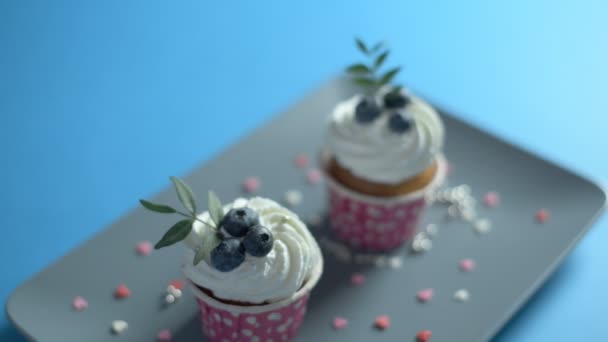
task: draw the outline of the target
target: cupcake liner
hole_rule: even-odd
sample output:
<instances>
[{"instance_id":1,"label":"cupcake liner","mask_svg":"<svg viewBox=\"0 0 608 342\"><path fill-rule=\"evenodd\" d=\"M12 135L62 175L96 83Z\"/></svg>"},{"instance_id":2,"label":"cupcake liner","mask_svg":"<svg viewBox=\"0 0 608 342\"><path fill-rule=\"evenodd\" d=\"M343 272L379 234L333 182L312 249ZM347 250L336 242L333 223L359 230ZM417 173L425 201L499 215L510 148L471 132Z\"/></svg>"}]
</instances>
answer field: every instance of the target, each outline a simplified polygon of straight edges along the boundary
<instances>
[{"instance_id":1,"label":"cupcake liner","mask_svg":"<svg viewBox=\"0 0 608 342\"><path fill-rule=\"evenodd\" d=\"M359 193L349 189L340 184L328 174L326 178L328 186L330 227L337 238L350 246L361 250L382 252L391 250L396 248L412 238L416 231L420 220L426 207L426 195L444 181L446 173L446 161L442 155L438 159L438 167L435 177L425 188L400 196L382 198Z\"/></svg>"},{"instance_id":2,"label":"cupcake liner","mask_svg":"<svg viewBox=\"0 0 608 342\"><path fill-rule=\"evenodd\" d=\"M191 287L194 293L200 309L202 330L209 342L240 341L246 342L279 341L290 341L296 334L304 319L311 290L317 283L322 272L324 262L320 261L309 280L292 296L281 301L265 305L243 306L233 305L220 302L204 293L193 283Z\"/></svg>"}]
</instances>

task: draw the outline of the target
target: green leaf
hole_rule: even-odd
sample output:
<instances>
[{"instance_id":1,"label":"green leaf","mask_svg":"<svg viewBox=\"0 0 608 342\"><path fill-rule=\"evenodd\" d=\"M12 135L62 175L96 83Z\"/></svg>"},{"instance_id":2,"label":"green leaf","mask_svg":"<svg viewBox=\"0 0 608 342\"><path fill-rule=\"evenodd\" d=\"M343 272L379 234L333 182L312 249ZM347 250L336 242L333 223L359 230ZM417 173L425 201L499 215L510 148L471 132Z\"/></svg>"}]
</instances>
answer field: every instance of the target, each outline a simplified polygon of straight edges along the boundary
<instances>
[{"instance_id":1,"label":"green leaf","mask_svg":"<svg viewBox=\"0 0 608 342\"><path fill-rule=\"evenodd\" d=\"M207 235L201 244L196 251L193 261L193 265L197 265L220 243L220 239L217 236L217 234L207 234Z\"/></svg>"},{"instance_id":2,"label":"green leaf","mask_svg":"<svg viewBox=\"0 0 608 342\"><path fill-rule=\"evenodd\" d=\"M186 219L175 223L164 235L159 242L156 242L155 249L159 249L164 247L169 246L185 239L190 232L192 228L192 220Z\"/></svg>"},{"instance_id":3,"label":"green leaf","mask_svg":"<svg viewBox=\"0 0 608 342\"><path fill-rule=\"evenodd\" d=\"M359 38L355 38L356 44L359 50L365 54L369 54L369 51L367 47L364 42L360 39Z\"/></svg>"},{"instance_id":4,"label":"green leaf","mask_svg":"<svg viewBox=\"0 0 608 342\"><path fill-rule=\"evenodd\" d=\"M374 66L376 69L380 67L386 59L389 54L389 51L385 51L385 52L381 54L377 57L375 61Z\"/></svg>"},{"instance_id":5,"label":"green leaf","mask_svg":"<svg viewBox=\"0 0 608 342\"><path fill-rule=\"evenodd\" d=\"M151 211L153 211L159 213L175 213L176 211L175 209L169 206L160 204L157 204L141 199L140 198L140 202L142 206Z\"/></svg>"},{"instance_id":6,"label":"green leaf","mask_svg":"<svg viewBox=\"0 0 608 342\"><path fill-rule=\"evenodd\" d=\"M371 71L366 65L362 64L353 64L346 69L347 72L351 73L355 73L359 74L364 73L370 73Z\"/></svg>"},{"instance_id":7,"label":"green leaf","mask_svg":"<svg viewBox=\"0 0 608 342\"><path fill-rule=\"evenodd\" d=\"M381 77L380 82L382 84L387 84L391 82L392 80L400 70L399 66L388 71Z\"/></svg>"},{"instance_id":8,"label":"green leaf","mask_svg":"<svg viewBox=\"0 0 608 342\"><path fill-rule=\"evenodd\" d=\"M357 77L359 78L355 78L354 81L355 83L361 86L368 87L373 86L377 83L372 79L363 77Z\"/></svg>"},{"instance_id":9,"label":"green leaf","mask_svg":"<svg viewBox=\"0 0 608 342\"><path fill-rule=\"evenodd\" d=\"M196 215L196 203L194 195L192 191L189 186L180 179L172 176L170 178L173 183L180 201L183 205L193 216Z\"/></svg>"},{"instance_id":10,"label":"green leaf","mask_svg":"<svg viewBox=\"0 0 608 342\"><path fill-rule=\"evenodd\" d=\"M384 45L384 42L378 42L371 48L370 53L374 54L375 53L379 51Z\"/></svg>"},{"instance_id":11,"label":"green leaf","mask_svg":"<svg viewBox=\"0 0 608 342\"><path fill-rule=\"evenodd\" d=\"M214 192L209 191L208 196L208 208L210 215L212 219L215 223L217 228L219 228L222 219L224 215L224 211L221 202Z\"/></svg>"}]
</instances>

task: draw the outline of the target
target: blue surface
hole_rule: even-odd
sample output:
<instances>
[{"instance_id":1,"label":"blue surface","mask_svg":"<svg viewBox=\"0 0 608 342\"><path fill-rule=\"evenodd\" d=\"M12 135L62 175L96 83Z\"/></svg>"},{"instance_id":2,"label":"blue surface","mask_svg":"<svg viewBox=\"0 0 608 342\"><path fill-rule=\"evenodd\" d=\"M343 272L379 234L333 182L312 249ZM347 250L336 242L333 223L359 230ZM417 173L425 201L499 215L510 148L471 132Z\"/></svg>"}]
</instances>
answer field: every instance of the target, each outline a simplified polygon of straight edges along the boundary
<instances>
[{"instance_id":1,"label":"blue surface","mask_svg":"<svg viewBox=\"0 0 608 342\"><path fill-rule=\"evenodd\" d=\"M608 95L607 2L598 1L510 1L506 4L457 1L307 1L298 3L283 1L204 2L132 1L0 1L0 141L2 148L1 179L6 182L0 194L1 268L0 298L5 298L16 286L136 206L136 198L147 197L168 184L166 176L185 173L263 123L358 57L350 40L358 33L369 40L388 38L394 51L389 61L406 64L400 80L470 121L606 184L608 177L608 161L605 157ZM590 341L607 339L603 316L608 302L605 243L608 239L608 219L604 218L594 227L554 277L496 340L502 341ZM2 315L0 319L0 341L21 340Z\"/></svg>"}]
</instances>

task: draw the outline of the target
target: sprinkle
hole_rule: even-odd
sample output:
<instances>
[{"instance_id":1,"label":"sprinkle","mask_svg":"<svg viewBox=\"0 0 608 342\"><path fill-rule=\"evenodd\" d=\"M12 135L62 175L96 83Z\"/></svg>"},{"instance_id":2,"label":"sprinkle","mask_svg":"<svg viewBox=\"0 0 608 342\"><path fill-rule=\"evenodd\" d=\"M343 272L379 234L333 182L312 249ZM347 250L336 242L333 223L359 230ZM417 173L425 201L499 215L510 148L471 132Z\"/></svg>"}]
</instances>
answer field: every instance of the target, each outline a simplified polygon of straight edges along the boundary
<instances>
[{"instance_id":1,"label":"sprinkle","mask_svg":"<svg viewBox=\"0 0 608 342\"><path fill-rule=\"evenodd\" d=\"M121 334L128 329L128 324L126 321L120 320L116 320L111 323L111 329L114 334Z\"/></svg>"},{"instance_id":2,"label":"sprinkle","mask_svg":"<svg viewBox=\"0 0 608 342\"><path fill-rule=\"evenodd\" d=\"M549 212L545 209L541 209L535 213L535 218L538 223L544 223L548 220L549 216Z\"/></svg>"},{"instance_id":3,"label":"sprinkle","mask_svg":"<svg viewBox=\"0 0 608 342\"><path fill-rule=\"evenodd\" d=\"M335 317L332 324L334 328L335 329L337 330L345 328L348 324L348 320L342 317Z\"/></svg>"},{"instance_id":4,"label":"sprinkle","mask_svg":"<svg viewBox=\"0 0 608 342\"><path fill-rule=\"evenodd\" d=\"M422 330L417 333L416 338L418 342L428 342L430 339L432 335L432 332L429 330Z\"/></svg>"},{"instance_id":5,"label":"sprinkle","mask_svg":"<svg viewBox=\"0 0 608 342\"><path fill-rule=\"evenodd\" d=\"M172 335L170 331L171 330L165 329L160 331L159 331L157 335L157 340L163 342L168 342L172 340Z\"/></svg>"},{"instance_id":6,"label":"sprinkle","mask_svg":"<svg viewBox=\"0 0 608 342\"><path fill-rule=\"evenodd\" d=\"M309 159L307 155L302 153L300 154L298 154L295 159L295 165L299 168L305 168L307 167L309 163Z\"/></svg>"},{"instance_id":7,"label":"sprinkle","mask_svg":"<svg viewBox=\"0 0 608 342\"><path fill-rule=\"evenodd\" d=\"M471 259L464 259L460 261L459 266L460 270L464 272L471 272L475 267L475 261Z\"/></svg>"},{"instance_id":8,"label":"sprinkle","mask_svg":"<svg viewBox=\"0 0 608 342\"><path fill-rule=\"evenodd\" d=\"M487 219L483 218L482 219L478 219L473 223L473 227L475 231L479 234L483 234L487 233L491 230L492 226L491 222Z\"/></svg>"},{"instance_id":9,"label":"sprinkle","mask_svg":"<svg viewBox=\"0 0 608 342\"><path fill-rule=\"evenodd\" d=\"M485 194L483 199L483 203L488 207L497 207L500 202L500 198L498 193L493 191L492 191Z\"/></svg>"},{"instance_id":10,"label":"sprinkle","mask_svg":"<svg viewBox=\"0 0 608 342\"><path fill-rule=\"evenodd\" d=\"M301 192L297 190L288 190L285 194L285 200L288 205L293 207L299 205L302 201L302 197L303 197Z\"/></svg>"},{"instance_id":11,"label":"sprinkle","mask_svg":"<svg viewBox=\"0 0 608 342\"><path fill-rule=\"evenodd\" d=\"M470 293L465 289L458 289L454 294L454 299L460 302L465 302L469 300L470 298Z\"/></svg>"},{"instance_id":12,"label":"sprinkle","mask_svg":"<svg viewBox=\"0 0 608 342\"><path fill-rule=\"evenodd\" d=\"M388 263L390 268L394 269L398 269L402 267L402 262L403 264L402 258L398 256L393 257L389 258Z\"/></svg>"},{"instance_id":13,"label":"sprinkle","mask_svg":"<svg viewBox=\"0 0 608 342\"><path fill-rule=\"evenodd\" d=\"M114 294L116 298L121 299L129 297L131 295L131 291L130 290L126 285L122 284L115 289L115 293Z\"/></svg>"},{"instance_id":14,"label":"sprinkle","mask_svg":"<svg viewBox=\"0 0 608 342\"><path fill-rule=\"evenodd\" d=\"M250 176L245 179L242 185L242 187L245 192L252 193L258 191L260 187L260 180L256 177Z\"/></svg>"},{"instance_id":15,"label":"sprinkle","mask_svg":"<svg viewBox=\"0 0 608 342\"><path fill-rule=\"evenodd\" d=\"M170 286L172 286L176 289L182 290L184 286L184 285L183 281L179 280L180 279L175 279L170 282Z\"/></svg>"},{"instance_id":16,"label":"sprinkle","mask_svg":"<svg viewBox=\"0 0 608 342\"><path fill-rule=\"evenodd\" d=\"M147 256L151 254L153 247L152 249L152 244L148 241L143 241L139 243L138 243L136 247L136 253L142 256Z\"/></svg>"},{"instance_id":17,"label":"sprinkle","mask_svg":"<svg viewBox=\"0 0 608 342\"><path fill-rule=\"evenodd\" d=\"M77 311L82 311L88 308L88 301L82 297L78 296L73 299L72 307Z\"/></svg>"},{"instance_id":18,"label":"sprinkle","mask_svg":"<svg viewBox=\"0 0 608 342\"><path fill-rule=\"evenodd\" d=\"M434 293L433 289L429 288L421 290L417 293L417 299L421 302L427 302L431 300L434 294Z\"/></svg>"},{"instance_id":19,"label":"sprinkle","mask_svg":"<svg viewBox=\"0 0 608 342\"><path fill-rule=\"evenodd\" d=\"M182 296L182 292L181 290L176 288L171 285L169 285L167 289L167 293L171 295L177 299L181 297Z\"/></svg>"},{"instance_id":20,"label":"sprinkle","mask_svg":"<svg viewBox=\"0 0 608 342\"><path fill-rule=\"evenodd\" d=\"M374 326L378 329L382 330L386 330L390 325L390 318L387 316L386 315L382 315L377 317L374 322Z\"/></svg>"},{"instance_id":21,"label":"sprinkle","mask_svg":"<svg viewBox=\"0 0 608 342\"><path fill-rule=\"evenodd\" d=\"M317 214L313 214L307 220L309 225L316 226L320 225L322 223L322 219L321 215Z\"/></svg>"},{"instance_id":22,"label":"sprinkle","mask_svg":"<svg viewBox=\"0 0 608 342\"><path fill-rule=\"evenodd\" d=\"M176 299L174 295L172 294L167 294L165 298L165 302L168 304L170 304L174 303Z\"/></svg>"},{"instance_id":23,"label":"sprinkle","mask_svg":"<svg viewBox=\"0 0 608 342\"><path fill-rule=\"evenodd\" d=\"M307 172L307 179L308 183L313 185L317 184L321 181L322 177L322 172L317 169L312 169Z\"/></svg>"},{"instance_id":24,"label":"sprinkle","mask_svg":"<svg viewBox=\"0 0 608 342\"><path fill-rule=\"evenodd\" d=\"M363 284L365 281L365 277L363 274L359 273L353 273L350 280L351 284L355 286L359 286Z\"/></svg>"}]
</instances>

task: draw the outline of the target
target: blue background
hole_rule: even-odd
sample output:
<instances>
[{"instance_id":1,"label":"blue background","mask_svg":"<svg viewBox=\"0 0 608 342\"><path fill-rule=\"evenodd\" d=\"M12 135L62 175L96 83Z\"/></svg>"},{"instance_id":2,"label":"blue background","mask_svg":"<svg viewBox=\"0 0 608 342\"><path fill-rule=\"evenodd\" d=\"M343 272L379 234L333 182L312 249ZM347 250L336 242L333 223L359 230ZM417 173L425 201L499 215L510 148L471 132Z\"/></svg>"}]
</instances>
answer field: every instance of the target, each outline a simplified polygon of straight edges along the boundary
<instances>
[{"instance_id":1,"label":"blue background","mask_svg":"<svg viewBox=\"0 0 608 342\"><path fill-rule=\"evenodd\" d=\"M608 161L605 157L608 95L608 43L608 2L598 1L457 1L240 1L43 1L5 0L0 2L0 141L1 151L0 232L0 298L5 298L15 287L134 207L137 198L149 196L168 184L166 176L183 174L256 128L359 57L351 41L357 33L367 40L388 39L393 49L390 61L406 65L398 79L469 121L604 183L608 180ZM606 261L608 254L608 219L602 218L547 284L497 339L501 341L589 341L606 339L605 308L608 304ZM0 340L21 340L2 315L0 322Z\"/></svg>"}]
</instances>

